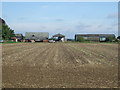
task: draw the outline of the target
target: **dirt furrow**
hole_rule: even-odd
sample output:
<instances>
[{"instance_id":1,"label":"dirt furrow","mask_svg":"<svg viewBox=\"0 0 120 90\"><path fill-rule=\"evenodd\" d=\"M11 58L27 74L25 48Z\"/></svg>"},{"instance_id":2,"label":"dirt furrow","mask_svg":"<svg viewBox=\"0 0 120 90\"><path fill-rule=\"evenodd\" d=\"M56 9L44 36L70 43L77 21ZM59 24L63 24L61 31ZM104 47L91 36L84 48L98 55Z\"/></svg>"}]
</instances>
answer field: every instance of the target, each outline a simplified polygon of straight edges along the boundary
<instances>
[{"instance_id":1,"label":"dirt furrow","mask_svg":"<svg viewBox=\"0 0 120 90\"><path fill-rule=\"evenodd\" d=\"M97 50L93 48L92 50L89 47L85 47L83 48L83 47L81 48L80 45L69 45L71 47L79 51L79 52L83 52L85 54L85 58L88 59L91 63L96 63L96 64L105 64L105 65L117 65L117 58L116 55L117 53L116 53L117 51L115 52L116 54L114 55L115 57L112 56L112 59L111 56L107 55L107 54L101 55L100 53L102 53L102 51L101 50L99 50L100 52L97 52ZM91 62L90 60L92 60ZM96 48L98 48L96 47ZM104 51L103 52L104 53ZM113 64L114 63L114 64ZM116 63L116 64L115 64Z\"/></svg>"},{"instance_id":2,"label":"dirt furrow","mask_svg":"<svg viewBox=\"0 0 120 90\"><path fill-rule=\"evenodd\" d=\"M4 56L2 57L3 61L4 64L11 64L12 65L16 63L21 64L19 63L25 62L22 60L26 60L25 61L29 59L32 59L34 57L34 53L37 53L46 47L48 47L48 45L46 44L43 46L39 45L41 46L37 45L37 46L32 45L33 48L27 49L25 49L21 52L17 52L19 53L12 54L8 56ZM33 57L31 58L26 59L28 58L26 57L32 56L33 54ZM23 53L24 53L24 54L23 55ZM8 63L8 62L9 62L10 63ZM38 51L38 52L37 52L37 51Z\"/></svg>"},{"instance_id":3,"label":"dirt furrow","mask_svg":"<svg viewBox=\"0 0 120 90\"><path fill-rule=\"evenodd\" d=\"M15 48L13 49L14 48L6 50L6 47L3 47L2 53L3 57L9 56L10 54L10 56L15 54L19 52L20 52L20 53L28 50L29 51L31 49L36 48L38 44L33 44L29 45L31 44L25 45L27 44L24 45L23 43L23 46L16 46L18 47L11 46ZM39 46L41 46L40 44Z\"/></svg>"}]
</instances>

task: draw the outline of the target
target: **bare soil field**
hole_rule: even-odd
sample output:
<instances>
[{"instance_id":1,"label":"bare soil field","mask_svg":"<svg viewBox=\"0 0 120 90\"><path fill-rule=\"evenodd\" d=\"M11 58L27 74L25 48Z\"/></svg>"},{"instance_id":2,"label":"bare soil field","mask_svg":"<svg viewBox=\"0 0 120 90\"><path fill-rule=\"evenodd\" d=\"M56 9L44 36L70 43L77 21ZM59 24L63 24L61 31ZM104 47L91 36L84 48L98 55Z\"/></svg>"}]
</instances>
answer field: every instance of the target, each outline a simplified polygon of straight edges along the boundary
<instances>
[{"instance_id":1,"label":"bare soil field","mask_svg":"<svg viewBox=\"0 0 120 90\"><path fill-rule=\"evenodd\" d=\"M92 43L15 43L13 44L2 44L2 87L5 88L110 88L117 87L118 85L118 44Z\"/></svg>"}]
</instances>

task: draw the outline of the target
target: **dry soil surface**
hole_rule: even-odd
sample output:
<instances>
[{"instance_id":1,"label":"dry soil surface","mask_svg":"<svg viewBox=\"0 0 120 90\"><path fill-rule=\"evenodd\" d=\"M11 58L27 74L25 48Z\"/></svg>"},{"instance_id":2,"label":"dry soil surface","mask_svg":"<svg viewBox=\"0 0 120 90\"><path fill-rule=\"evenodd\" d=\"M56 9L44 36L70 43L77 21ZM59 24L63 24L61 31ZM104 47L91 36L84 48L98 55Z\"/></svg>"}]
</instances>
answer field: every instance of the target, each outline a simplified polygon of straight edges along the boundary
<instances>
[{"instance_id":1,"label":"dry soil surface","mask_svg":"<svg viewBox=\"0 0 120 90\"><path fill-rule=\"evenodd\" d=\"M14 44L2 44L2 87L5 88L104 88L108 87L110 88L117 87L118 83L118 45L116 44L94 43L18 43Z\"/></svg>"}]
</instances>

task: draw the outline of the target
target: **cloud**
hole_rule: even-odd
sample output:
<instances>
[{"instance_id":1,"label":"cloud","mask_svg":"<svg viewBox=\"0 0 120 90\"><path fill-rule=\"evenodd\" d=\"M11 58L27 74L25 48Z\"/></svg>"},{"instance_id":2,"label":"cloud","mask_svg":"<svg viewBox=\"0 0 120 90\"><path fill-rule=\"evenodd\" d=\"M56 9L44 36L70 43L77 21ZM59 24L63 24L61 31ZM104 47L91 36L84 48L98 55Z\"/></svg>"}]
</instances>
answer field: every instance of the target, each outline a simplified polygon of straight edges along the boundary
<instances>
[{"instance_id":1,"label":"cloud","mask_svg":"<svg viewBox=\"0 0 120 90\"><path fill-rule=\"evenodd\" d=\"M118 24L120 25L119 23L114 23L113 22L112 26L118 26Z\"/></svg>"},{"instance_id":2,"label":"cloud","mask_svg":"<svg viewBox=\"0 0 120 90\"><path fill-rule=\"evenodd\" d=\"M111 25L103 24L97 23L99 24L94 24L90 23L92 24L81 23L83 22L79 23L71 23L73 24L69 23L71 24L67 23L68 24L63 23L59 24L59 23L54 22L52 23L13 23L9 24L12 29L16 31L16 33L20 33L31 32L49 32L51 38L51 36L57 33L61 33L65 35L67 36L65 37L74 38L74 35L80 33L89 33L87 34L92 33L110 33L117 34L118 32L117 26L115 24L113 27L111 23Z\"/></svg>"},{"instance_id":3,"label":"cloud","mask_svg":"<svg viewBox=\"0 0 120 90\"><path fill-rule=\"evenodd\" d=\"M43 20L51 20L53 18L51 17L41 17L38 19Z\"/></svg>"},{"instance_id":4,"label":"cloud","mask_svg":"<svg viewBox=\"0 0 120 90\"><path fill-rule=\"evenodd\" d=\"M64 21L64 19L56 19L56 21Z\"/></svg>"},{"instance_id":5,"label":"cloud","mask_svg":"<svg viewBox=\"0 0 120 90\"><path fill-rule=\"evenodd\" d=\"M81 23L80 23L74 27L77 29L82 30L83 30L87 28L90 28L92 26L87 24Z\"/></svg>"},{"instance_id":6,"label":"cloud","mask_svg":"<svg viewBox=\"0 0 120 90\"><path fill-rule=\"evenodd\" d=\"M110 14L106 17L109 19L117 19L118 17L118 13L113 13L111 14Z\"/></svg>"},{"instance_id":7,"label":"cloud","mask_svg":"<svg viewBox=\"0 0 120 90\"><path fill-rule=\"evenodd\" d=\"M96 27L100 28L104 25L100 24Z\"/></svg>"},{"instance_id":8,"label":"cloud","mask_svg":"<svg viewBox=\"0 0 120 90\"><path fill-rule=\"evenodd\" d=\"M96 33L101 34L101 33L105 34L103 33L108 34L112 34L110 33L115 34L117 35L118 33L118 28L117 27L119 26L114 25L113 27L112 24L102 24L98 23L94 24L90 23L92 24L88 23L90 24L83 23L79 23L79 24L75 26L73 30L75 30L73 32L77 34L78 33L84 34L82 33L87 34L98 34Z\"/></svg>"}]
</instances>

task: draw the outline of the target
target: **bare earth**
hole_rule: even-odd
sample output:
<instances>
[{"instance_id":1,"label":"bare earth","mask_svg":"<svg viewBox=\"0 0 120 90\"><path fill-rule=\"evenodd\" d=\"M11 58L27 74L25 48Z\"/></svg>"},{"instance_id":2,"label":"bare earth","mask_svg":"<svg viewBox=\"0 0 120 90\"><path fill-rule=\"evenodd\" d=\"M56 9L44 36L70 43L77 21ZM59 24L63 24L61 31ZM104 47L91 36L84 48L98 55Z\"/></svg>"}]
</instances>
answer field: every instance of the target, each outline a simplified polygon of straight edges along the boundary
<instances>
[{"instance_id":1,"label":"bare earth","mask_svg":"<svg viewBox=\"0 0 120 90\"><path fill-rule=\"evenodd\" d=\"M98 43L100 44L92 43L19 43L15 44L3 44L2 47L2 65L3 63L2 70L2 79L3 79L2 83L2 87L5 88L110 88L117 87L118 79L118 45L116 44L112 44Z\"/></svg>"}]
</instances>

